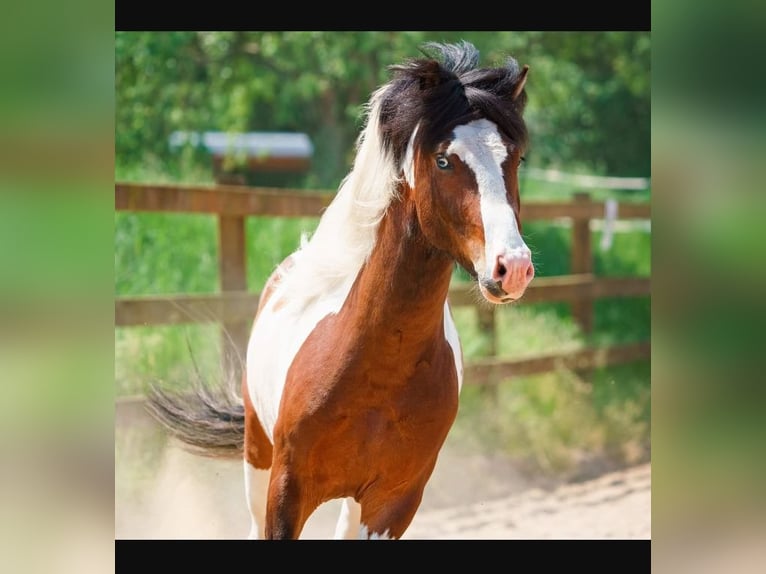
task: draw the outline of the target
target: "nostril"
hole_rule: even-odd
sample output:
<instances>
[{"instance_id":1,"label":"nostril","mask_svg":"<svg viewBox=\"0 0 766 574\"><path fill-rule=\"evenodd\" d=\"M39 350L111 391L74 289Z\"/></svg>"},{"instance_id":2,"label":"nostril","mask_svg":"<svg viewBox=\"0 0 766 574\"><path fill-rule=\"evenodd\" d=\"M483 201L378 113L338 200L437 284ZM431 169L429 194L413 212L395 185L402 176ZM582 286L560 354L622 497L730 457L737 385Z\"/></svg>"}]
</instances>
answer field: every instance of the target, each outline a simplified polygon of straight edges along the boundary
<instances>
[{"instance_id":1,"label":"nostril","mask_svg":"<svg viewBox=\"0 0 766 574\"><path fill-rule=\"evenodd\" d=\"M526 273L526 278L530 280L534 277L534 266L530 263L527 268Z\"/></svg>"},{"instance_id":2,"label":"nostril","mask_svg":"<svg viewBox=\"0 0 766 574\"><path fill-rule=\"evenodd\" d=\"M501 263L498 263L497 269L497 273L499 277L503 277L506 275L507 271L506 267Z\"/></svg>"}]
</instances>

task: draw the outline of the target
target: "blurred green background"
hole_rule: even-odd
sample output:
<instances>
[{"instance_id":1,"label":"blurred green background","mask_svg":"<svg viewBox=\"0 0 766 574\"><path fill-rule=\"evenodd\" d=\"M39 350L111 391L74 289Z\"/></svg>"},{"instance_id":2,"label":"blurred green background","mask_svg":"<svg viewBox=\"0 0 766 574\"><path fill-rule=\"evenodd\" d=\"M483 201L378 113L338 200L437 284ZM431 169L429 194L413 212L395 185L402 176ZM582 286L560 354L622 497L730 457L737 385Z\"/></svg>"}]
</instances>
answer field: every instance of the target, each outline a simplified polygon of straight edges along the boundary
<instances>
[{"instance_id":1,"label":"blurred green background","mask_svg":"<svg viewBox=\"0 0 766 574\"><path fill-rule=\"evenodd\" d=\"M295 181L309 187L334 189L348 170L354 143L361 127L361 106L373 90L388 79L388 66L420 55L419 48L425 41L471 41L480 50L482 65L502 65L509 55L531 66L527 117L533 142L527 154L528 164L616 176L650 176L650 34L646 32L300 32L278 31L274 32L118 32L116 36L115 56L116 120L115 145L118 175L156 169L186 178L195 177L187 162L205 164L169 150L168 137L174 130L243 132L248 131L294 131L307 133L316 146L310 175Z\"/></svg>"}]
</instances>

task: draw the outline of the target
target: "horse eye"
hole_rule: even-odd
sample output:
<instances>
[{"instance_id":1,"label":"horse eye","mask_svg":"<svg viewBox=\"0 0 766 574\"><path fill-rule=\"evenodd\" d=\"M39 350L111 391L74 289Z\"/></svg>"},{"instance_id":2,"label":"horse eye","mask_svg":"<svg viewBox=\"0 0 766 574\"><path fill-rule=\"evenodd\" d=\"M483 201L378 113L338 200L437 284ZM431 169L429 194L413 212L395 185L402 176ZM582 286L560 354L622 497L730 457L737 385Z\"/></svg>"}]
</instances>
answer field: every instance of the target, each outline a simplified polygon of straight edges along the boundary
<instances>
[{"instance_id":1,"label":"horse eye","mask_svg":"<svg viewBox=\"0 0 766 574\"><path fill-rule=\"evenodd\" d=\"M450 167L450 163L446 156L442 155L440 155L436 157L436 165L441 169L447 169Z\"/></svg>"}]
</instances>

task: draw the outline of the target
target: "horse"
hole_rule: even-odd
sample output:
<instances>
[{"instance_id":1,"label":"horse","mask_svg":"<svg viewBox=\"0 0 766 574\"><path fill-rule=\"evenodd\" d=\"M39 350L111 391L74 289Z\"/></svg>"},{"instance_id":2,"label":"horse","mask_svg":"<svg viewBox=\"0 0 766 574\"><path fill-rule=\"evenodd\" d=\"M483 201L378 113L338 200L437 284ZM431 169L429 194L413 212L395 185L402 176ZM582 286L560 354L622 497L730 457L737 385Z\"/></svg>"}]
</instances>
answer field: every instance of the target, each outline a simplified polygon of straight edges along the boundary
<instances>
[{"instance_id":1,"label":"horse","mask_svg":"<svg viewBox=\"0 0 766 574\"><path fill-rule=\"evenodd\" d=\"M521 235L518 169L528 142L523 113L527 98L525 87L529 67L509 57L503 66L479 68L479 50L466 41L453 44L429 43L420 46L421 55L389 67L389 81L373 91L364 108L364 125L356 140L354 162L310 237L304 237L298 249L277 266L265 284L254 319L239 394L200 389L190 395L174 395L155 387L149 390L149 409L185 446L207 456L243 456L245 496L251 517L250 539L297 539L312 513L324 502L343 499L334 538L400 539L415 516L440 451L457 414L463 378L462 347L449 305L448 292L455 264L461 266L476 282L479 300L498 306L520 299L535 274L531 254Z\"/></svg>"}]
</instances>

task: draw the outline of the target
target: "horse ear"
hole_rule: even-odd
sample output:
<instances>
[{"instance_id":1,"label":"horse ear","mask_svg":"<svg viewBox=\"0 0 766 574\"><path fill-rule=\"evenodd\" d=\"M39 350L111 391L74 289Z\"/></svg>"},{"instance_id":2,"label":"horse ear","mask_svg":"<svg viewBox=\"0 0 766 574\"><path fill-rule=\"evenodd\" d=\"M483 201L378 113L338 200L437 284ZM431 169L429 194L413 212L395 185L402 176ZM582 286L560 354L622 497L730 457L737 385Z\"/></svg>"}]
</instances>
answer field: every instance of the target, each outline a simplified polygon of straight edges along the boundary
<instances>
[{"instance_id":1,"label":"horse ear","mask_svg":"<svg viewBox=\"0 0 766 574\"><path fill-rule=\"evenodd\" d=\"M524 65L521 71L519 79L512 95L512 100L516 100L521 94L524 89L527 79L529 69L529 65Z\"/></svg>"},{"instance_id":2,"label":"horse ear","mask_svg":"<svg viewBox=\"0 0 766 574\"><path fill-rule=\"evenodd\" d=\"M435 60L427 60L423 65L419 72L419 86L421 90L426 90L434 87L442 83L447 79L443 69L439 62Z\"/></svg>"}]
</instances>

